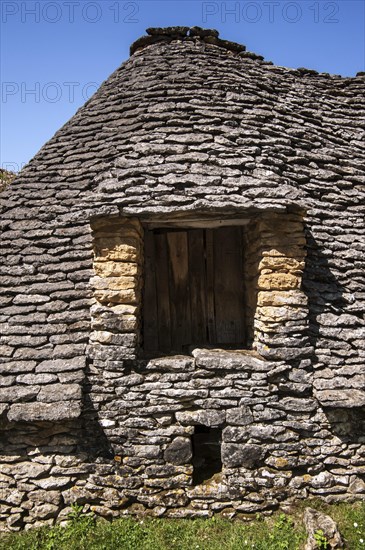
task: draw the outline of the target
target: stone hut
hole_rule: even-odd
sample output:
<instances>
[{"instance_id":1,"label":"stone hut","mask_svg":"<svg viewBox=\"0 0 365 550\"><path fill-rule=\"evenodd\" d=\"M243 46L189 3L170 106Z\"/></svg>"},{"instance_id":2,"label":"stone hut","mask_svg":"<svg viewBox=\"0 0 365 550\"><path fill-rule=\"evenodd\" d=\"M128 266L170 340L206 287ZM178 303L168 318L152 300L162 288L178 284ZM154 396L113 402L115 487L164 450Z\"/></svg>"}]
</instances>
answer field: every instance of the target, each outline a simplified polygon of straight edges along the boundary
<instances>
[{"instance_id":1,"label":"stone hut","mask_svg":"<svg viewBox=\"0 0 365 550\"><path fill-rule=\"evenodd\" d=\"M237 44L219 39L217 31L178 27L152 30L132 45L131 56L31 161L2 195L0 408L1 418L1 518L8 529L65 519L73 501L106 518L131 513L173 517L212 516L240 517L278 507L283 500L319 496L328 502L365 498L364 249L364 73L351 78L275 66Z\"/></svg>"}]
</instances>

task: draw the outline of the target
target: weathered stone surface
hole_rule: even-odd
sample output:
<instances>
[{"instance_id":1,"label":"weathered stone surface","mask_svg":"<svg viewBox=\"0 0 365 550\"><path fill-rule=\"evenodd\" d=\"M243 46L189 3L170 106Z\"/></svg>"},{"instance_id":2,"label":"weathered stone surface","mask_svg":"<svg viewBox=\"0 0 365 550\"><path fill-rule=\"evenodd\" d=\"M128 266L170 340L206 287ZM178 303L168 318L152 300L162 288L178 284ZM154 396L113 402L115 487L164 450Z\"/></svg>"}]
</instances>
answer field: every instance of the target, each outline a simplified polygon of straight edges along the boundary
<instances>
[{"instance_id":1,"label":"weathered stone surface","mask_svg":"<svg viewBox=\"0 0 365 550\"><path fill-rule=\"evenodd\" d=\"M49 476L49 477L42 479L36 479L34 480L34 484L39 487L46 490L52 490L64 488L72 481L72 477L55 477Z\"/></svg>"},{"instance_id":2,"label":"weathered stone surface","mask_svg":"<svg viewBox=\"0 0 365 550\"><path fill-rule=\"evenodd\" d=\"M57 515L60 510L60 508L58 505L50 503L46 503L44 504L40 504L33 507L30 512L30 517L35 518L38 520L45 520L49 518L53 518Z\"/></svg>"},{"instance_id":3,"label":"weathered stone surface","mask_svg":"<svg viewBox=\"0 0 365 550\"><path fill-rule=\"evenodd\" d=\"M57 405L50 403L36 403L16 404L11 406L8 415L9 421L16 422L24 421L26 422L49 421L58 421L71 419L80 417L81 411L81 405L77 402L57 402Z\"/></svg>"},{"instance_id":4,"label":"weathered stone surface","mask_svg":"<svg viewBox=\"0 0 365 550\"><path fill-rule=\"evenodd\" d=\"M260 306L274 306L278 307L283 306L306 306L308 301L308 300L304 293L298 290L291 290L289 291L262 291L258 292L257 303Z\"/></svg>"},{"instance_id":5,"label":"weathered stone surface","mask_svg":"<svg viewBox=\"0 0 365 550\"><path fill-rule=\"evenodd\" d=\"M101 239L96 242L95 259L97 261L113 261L136 262L139 255L139 242L135 239L131 239L132 243L130 244L125 244L121 242L117 242L114 238L114 243L111 243L111 239Z\"/></svg>"},{"instance_id":6,"label":"weathered stone surface","mask_svg":"<svg viewBox=\"0 0 365 550\"><path fill-rule=\"evenodd\" d=\"M67 490L62 492L62 496L65 504L70 504L75 503L82 504L91 503L100 496L101 490L100 490L95 494L84 488L75 486Z\"/></svg>"},{"instance_id":7,"label":"weathered stone surface","mask_svg":"<svg viewBox=\"0 0 365 550\"><path fill-rule=\"evenodd\" d=\"M334 549L340 549L345 547L342 537L338 529L337 525L330 516L324 514L311 508L306 508L303 516L304 524L308 534L308 538L305 546L305 550L314 550L318 549L318 544L316 540L315 535L318 531L322 531L328 542L329 548Z\"/></svg>"},{"instance_id":8,"label":"weathered stone surface","mask_svg":"<svg viewBox=\"0 0 365 550\"><path fill-rule=\"evenodd\" d=\"M95 262L94 267L96 274L100 277L106 278L107 277L133 277L137 275L138 271L138 267L136 263L130 262L126 262L109 261L105 262Z\"/></svg>"},{"instance_id":9,"label":"weathered stone surface","mask_svg":"<svg viewBox=\"0 0 365 550\"><path fill-rule=\"evenodd\" d=\"M266 453L264 446L244 444L226 443L222 445L222 461L225 466L229 468L236 467L242 467L250 469L256 468L261 466Z\"/></svg>"},{"instance_id":10,"label":"weathered stone surface","mask_svg":"<svg viewBox=\"0 0 365 550\"><path fill-rule=\"evenodd\" d=\"M0 364L0 374L12 374L25 373L32 372L36 365L36 361L21 361L17 362L12 362Z\"/></svg>"},{"instance_id":11,"label":"weathered stone surface","mask_svg":"<svg viewBox=\"0 0 365 550\"><path fill-rule=\"evenodd\" d=\"M115 334L111 332L107 331L94 331L92 335L92 339L102 344L107 344L116 345L124 347L134 347L137 340L136 334Z\"/></svg>"},{"instance_id":12,"label":"weathered stone surface","mask_svg":"<svg viewBox=\"0 0 365 550\"><path fill-rule=\"evenodd\" d=\"M58 491L44 490L33 490L28 495L29 500L38 504L49 503L54 504L57 506L61 503L61 495Z\"/></svg>"},{"instance_id":13,"label":"weathered stone surface","mask_svg":"<svg viewBox=\"0 0 365 550\"><path fill-rule=\"evenodd\" d=\"M303 399L292 397L285 397L280 399L277 403L272 403L271 405L272 407L282 409L288 412L309 412L314 411L317 407L315 400L308 398Z\"/></svg>"},{"instance_id":14,"label":"weathered stone surface","mask_svg":"<svg viewBox=\"0 0 365 550\"><path fill-rule=\"evenodd\" d=\"M35 398L38 394L40 390L40 386L32 386L28 387L10 387L0 388L0 403L9 403L24 402L29 401Z\"/></svg>"},{"instance_id":15,"label":"weathered stone surface","mask_svg":"<svg viewBox=\"0 0 365 550\"><path fill-rule=\"evenodd\" d=\"M307 317L307 309L296 308L287 306L282 306L280 307L258 307L257 312L257 316L260 321L269 322L274 322L272 323L287 321L292 320L303 319Z\"/></svg>"},{"instance_id":16,"label":"weathered stone surface","mask_svg":"<svg viewBox=\"0 0 365 550\"><path fill-rule=\"evenodd\" d=\"M195 358L196 364L199 367L207 369L216 369L214 370L224 369L228 370L233 369L245 369L261 371L266 371L270 369L270 364L261 359L260 359L253 354L247 351L237 352L228 352L224 350L211 350L197 349L192 352L192 354Z\"/></svg>"},{"instance_id":17,"label":"weathered stone surface","mask_svg":"<svg viewBox=\"0 0 365 550\"><path fill-rule=\"evenodd\" d=\"M18 512L14 512L14 511L7 517L6 522L9 528L13 530L20 530L20 527L22 523L22 515Z\"/></svg>"},{"instance_id":18,"label":"weathered stone surface","mask_svg":"<svg viewBox=\"0 0 365 550\"><path fill-rule=\"evenodd\" d=\"M354 478L350 483L349 487L349 491L354 494L357 495L364 493L365 493L365 483L362 479L358 478Z\"/></svg>"},{"instance_id":19,"label":"weathered stone surface","mask_svg":"<svg viewBox=\"0 0 365 550\"><path fill-rule=\"evenodd\" d=\"M81 387L77 384L50 384L42 387L37 397L38 401L46 403L51 402L60 402L74 400L81 400Z\"/></svg>"},{"instance_id":20,"label":"weathered stone surface","mask_svg":"<svg viewBox=\"0 0 365 550\"><path fill-rule=\"evenodd\" d=\"M94 293L95 298L101 303L110 304L134 304L138 303L139 293L134 289L120 290L96 290Z\"/></svg>"},{"instance_id":21,"label":"weathered stone surface","mask_svg":"<svg viewBox=\"0 0 365 550\"><path fill-rule=\"evenodd\" d=\"M76 370L81 369L85 367L86 359L85 357L76 357L68 360L59 359L48 361L44 361L39 364L36 368L36 373L56 373L60 372Z\"/></svg>"},{"instance_id":22,"label":"weathered stone surface","mask_svg":"<svg viewBox=\"0 0 365 550\"><path fill-rule=\"evenodd\" d=\"M181 411L176 412L175 416L177 421L184 425L195 425L200 424L211 427L218 426L222 425L225 421L225 417L226 415L225 411L209 410L199 410L195 411Z\"/></svg>"},{"instance_id":23,"label":"weathered stone surface","mask_svg":"<svg viewBox=\"0 0 365 550\"><path fill-rule=\"evenodd\" d=\"M12 489L2 489L1 494L2 500L7 502L8 504L16 506L19 506L23 500L25 495L25 492Z\"/></svg>"},{"instance_id":24,"label":"weathered stone surface","mask_svg":"<svg viewBox=\"0 0 365 550\"><path fill-rule=\"evenodd\" d=\"M242 426L250 424L253 422L253 416L251 410L247 407L242 407L229 409L226 414L227 423L233 425L237 425Z\"/></svg>"},{"instance_id":25,"label":"weathered stone surface","mask_svg":"<svg viewBox=\"0 0 365 550\"><path fill-rule=\"evenodd\" d=\"M194 362L191 358L184 356L174 356L158 359L153 359L147 364L146 369L158 370L165 371L176 371L174 370L190 371L194 369Z\"/></svg>"},{"instance_id":26,"label":"weathered stone surface","mask_svg":"<svg viewBox=\"0 0 365 550\"><path fill-rule=\"evenodd\" d=\"M136 277L128 276L123 276L119 275L121 276L103 278L105 277L94 277L90 279L90 284L97 290L123 290L136 288L138 284L138 280Z\"/></svg>"},{"instance_id":27,"label":"weathered stone surface","mask_svg":"<svg viewBox=\"0 0 365 550\"><path fill-rule=\"evenodd\" d=\"M258 281L258 288L261 290L272 290L276 291L291 290L296 289L300 287L301 281L296 275L288 273L270 273L270 275L266 274L261 274Z\"/></svg>"},{"instance_id":28,"label":"weathered stone surface","mask_svg":"<svg viewBox=\"0 0 365 550\"><path fill-rule=\"evenodd\" d=\"M169 444L164 453L164 459L166 462L178 465L181 464L185 464L189 462L192 456L192 452L191 443L190 439L182 437L177 437Z\"/></svg>"},{"instance_id":29,"label":"weathered stone surface","mask_svg":"<svg viewBox=\"0 0 365 550\"><path fill-rule=\"evenodd\" d=\"M6 471L10 474L14 475L16 479L22 478L26 478L31 479L38 478L47 474L50 470L50 466L33 462L28 461L26 462L17 463L7 467L5 473Z\"/></svg>"},{"instance_id":30,"label":"weathered stone surface","mask_svg":"<svg viewBox=\"0 0 365 550\"><path fill-rule=\"evenodd\" d=\"M363 407L365 404L365 391L355 389L351 390L337 389L339 390L317 390L315 394L317 398L322 405L326 407L341 408L346 408Z\"/></svg>"},{"instance_id":31,"label":"weathered stone surface","mask_svg":"<svg viewBox=\"0 0 365 550\"><path fill-rule=\"evenodd\" d=\"M9 386L13 386L15 382L15 377L13 376L5 376L0 379L0 386L4 387Z\"/></svg>"},{"instance_id":32,"label":"weathered stone surface","mask_svg":"<svg viewBox=\"0 0 365 550\"><path fill-rule=\"evenodd\" d=\"M30 374L18 375L16 379L17 383L29 385L43 384L47 384L52 382L56 382L58 380L57 376L53 374L49 374L45 373L46 374Z\"/></svg>"}]
</instances>

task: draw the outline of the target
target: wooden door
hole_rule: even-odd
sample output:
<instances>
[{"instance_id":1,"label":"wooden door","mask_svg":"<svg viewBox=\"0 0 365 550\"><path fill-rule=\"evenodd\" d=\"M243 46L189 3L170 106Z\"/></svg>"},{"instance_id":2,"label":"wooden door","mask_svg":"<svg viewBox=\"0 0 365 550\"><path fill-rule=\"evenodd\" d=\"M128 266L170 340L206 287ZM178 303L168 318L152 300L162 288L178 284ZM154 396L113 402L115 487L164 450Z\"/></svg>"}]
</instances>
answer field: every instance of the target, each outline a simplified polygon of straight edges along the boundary
<instances>
[{"instance_id":1,"label":"wooden door","mask_svg":"<svg viewBox=\"0 0 365 550\"><path fill-rule=\"evenodd\" d=\"M238 227L223 227L213 231L214 263L214 293L215 327L215 343L224 345L243 343L244 339L244 296L243 273L242 250L242 229Z\"/></svg>"},{"instance_id":2,"label":"wooden door","mask_svg":"<svg viewBox=\"0 0 365 550\"><path fill-rule=\"evenodd\" d=\"M203 346L207 345L244 346L244 295L242 253L242 227L224 227L216 229L158 230L145 232L145 273L143 321L144 331L144 352L182 353L191 345Z\"/></svg>"}]
</instances>

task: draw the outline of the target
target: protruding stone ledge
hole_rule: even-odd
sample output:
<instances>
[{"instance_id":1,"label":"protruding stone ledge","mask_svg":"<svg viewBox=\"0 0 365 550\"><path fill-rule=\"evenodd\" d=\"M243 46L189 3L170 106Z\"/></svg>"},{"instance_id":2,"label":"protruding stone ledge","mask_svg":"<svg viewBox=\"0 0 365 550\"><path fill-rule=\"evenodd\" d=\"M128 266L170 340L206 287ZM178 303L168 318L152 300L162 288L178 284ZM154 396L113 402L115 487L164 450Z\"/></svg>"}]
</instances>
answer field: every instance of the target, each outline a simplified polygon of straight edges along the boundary
<instances>
[{"instance_id":1,"label":"protruding stone ledge","mask_svg":"<svg viewBox=\"0 0 365 550\"><path fill-rule=\"evenodd\" d=\"M365 407L365 391L353 389L337 389L335 390L330 390L316 391L315 396L323 407L336 408L350 408Z\"/></svg>"},{"instance_id":2,"label":"protruding stone ledge","mask_svg":"<svg viewBox=\"0 0 365 550\"><path fill-rule=\"evenodd\" d=\"M48 403L30 403L16 404L11 406L7 416L9 421L14 422L26 422L49 421L55 422L76 419L81 415L81 403L73 401L66 402Z\"/></svg>"},{"instance_id":3,"label":"protruding stone ledge","mask_svg":"<svg viewBox=\"0 0 365 550\"><path fill-rule=\"evenodd\" d=\"M294 411L306 413L315 411L317 407L317 404L315 400L311 398L284 397L280 399L279 403L271 403L271 407L278 409L282 409L282 410L291 412Z\"/></svg>"},{"instance_id":4,"label":"protruding stone ledge","mask_svg":"<svg viewBox=\"0 0 365 550\"><path fill-rule=\"evenodd\" d=\"M194 370L194 361L190 356L176 355L178 356L173 356L158 358L150 360L146 366L146 370L161 371L173 372L174 371L190 371Z\"/></svg>"},{"instance_id":5,"label":"protruding stone ledge","mask_svg":"<svg viewBox=\"0 0 365 550\"><path fill-rule=\"evenodd\" d=\"M195 358L196 366L201 368L218 370L221 369L227 370L244 369L251 371L267 372L273 367L272 363L266 361L253 351L247 350L230 350L214 349L210 350L206 349L195 349L192 353L193 357Z\"/></svg>"}]
</instances>

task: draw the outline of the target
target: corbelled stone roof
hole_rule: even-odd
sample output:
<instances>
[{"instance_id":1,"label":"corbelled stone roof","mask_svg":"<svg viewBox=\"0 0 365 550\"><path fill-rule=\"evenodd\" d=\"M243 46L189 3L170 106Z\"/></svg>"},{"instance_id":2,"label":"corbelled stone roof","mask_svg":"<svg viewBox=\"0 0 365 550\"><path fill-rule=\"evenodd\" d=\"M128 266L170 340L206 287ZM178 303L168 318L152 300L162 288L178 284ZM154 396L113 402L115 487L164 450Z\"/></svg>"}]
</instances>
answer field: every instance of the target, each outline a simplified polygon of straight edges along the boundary
<instances>
[{"instance_id":1,"label":"corbelled stone roof","mask_svg":"<svg viewBox=\"0 0 365 550\"><path fill-rule=\"evenodd\" d=\"M270 201L295 202L306 208L319 198L331 208L337 209L335 198L341 195L341 204L355 206L361 202L360 187L363 166L364 76L348 78L301 69L289 69L275 66L235 44L219 39L216 31L172 27L167 29L152 29L132 46L134 53L129 60L113 73L92 98L64 125L23 170L11 192L21 206L39 190L52 189L52 197L70 187L68 211L107 202L125 208L169 207L178 204L181 208L218 206L222 196L226 206L239 207L257 199L260 194Z\"/></svg>"}]
</instances>

